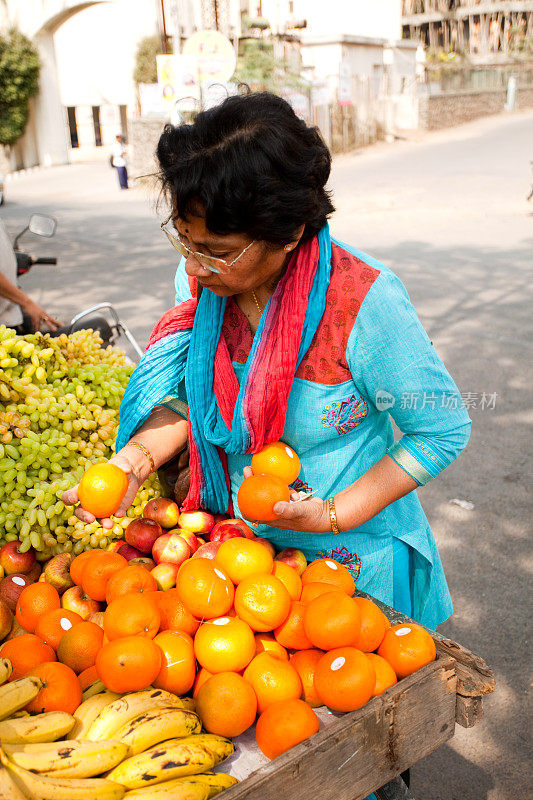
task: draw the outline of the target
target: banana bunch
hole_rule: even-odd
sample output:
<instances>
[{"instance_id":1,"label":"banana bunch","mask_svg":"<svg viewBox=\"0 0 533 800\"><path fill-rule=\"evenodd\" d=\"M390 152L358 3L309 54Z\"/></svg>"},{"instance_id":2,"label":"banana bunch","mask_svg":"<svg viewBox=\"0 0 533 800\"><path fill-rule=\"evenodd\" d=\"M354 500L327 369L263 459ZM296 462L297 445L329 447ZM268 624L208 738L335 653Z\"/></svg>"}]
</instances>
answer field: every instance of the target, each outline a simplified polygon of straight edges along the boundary
<instances>
[{"instance_id":1,"label":"banana bunch","mask_svg":"<svg viewBox=\"0 0 533 800\"><path fill-rule=\"evenodd\" d=\"M107 690L96 682L86 692L82 703L73 715L58 711L31 715L22 710L42 689L42 682L33 676L7 682L12 672L10 661L0 659L0 799L7 800L120 800L128 789L128 798L140 800L165 797L174 800L207 800L237 782L231 776L221 773L216 774L211 771L234 752L234 747L230 739L202 732L200 719L194 711L194 701L153 687L122 696Z\"/></svg>"}]
</instances>

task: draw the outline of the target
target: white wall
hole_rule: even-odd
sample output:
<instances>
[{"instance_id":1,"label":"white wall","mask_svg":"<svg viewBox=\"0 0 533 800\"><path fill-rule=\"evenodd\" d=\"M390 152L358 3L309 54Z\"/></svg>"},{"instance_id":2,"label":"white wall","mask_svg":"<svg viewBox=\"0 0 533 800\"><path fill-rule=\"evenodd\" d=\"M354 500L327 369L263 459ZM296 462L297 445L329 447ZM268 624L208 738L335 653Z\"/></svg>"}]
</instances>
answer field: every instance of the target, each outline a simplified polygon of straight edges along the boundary
<instances>
[{"instance_id":1,"label":"white wall","mask_svg":"<svg viewBox=\"0 0 533 800\"><path fill-rule=\"evenodd\" d=\"M62 104L66 106L128 105L132 110L135 105L135 89L132 77L137 46L139 39L157 33L156 5L155 0L114 0L109 3L93 6L75 15L59 28L54 36Z\"/></svg>"}]
</instances>

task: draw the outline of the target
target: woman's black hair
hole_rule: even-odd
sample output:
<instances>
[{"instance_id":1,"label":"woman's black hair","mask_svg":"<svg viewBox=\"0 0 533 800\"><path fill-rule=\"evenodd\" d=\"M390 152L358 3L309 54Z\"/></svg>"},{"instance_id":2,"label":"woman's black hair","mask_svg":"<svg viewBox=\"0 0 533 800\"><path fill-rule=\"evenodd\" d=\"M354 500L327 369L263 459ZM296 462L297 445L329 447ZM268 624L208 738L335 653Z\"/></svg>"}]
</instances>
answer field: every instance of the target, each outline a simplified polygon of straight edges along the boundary
<instances>
[{"instance_id":1,"label":"woman's black hair","mask_svg":"<svg viewBox=\"0 0 533 800\"><path fill-rule=\"evenodd\" d=\"M220 235L236 232L245 233L253 239L281 245L296 240L299 227L305 225L302 241L310 239L323 227L334 208L325 187L331 169L331 156L316 127L310 127L295 114L289 103L274 94L263 92L230 97L214 108L199 113L193 124L167 125L159 141L156 153L159 164L162 188L180 218L184 218L201 210L209 230Z\"/></svg>"}]
</instances>

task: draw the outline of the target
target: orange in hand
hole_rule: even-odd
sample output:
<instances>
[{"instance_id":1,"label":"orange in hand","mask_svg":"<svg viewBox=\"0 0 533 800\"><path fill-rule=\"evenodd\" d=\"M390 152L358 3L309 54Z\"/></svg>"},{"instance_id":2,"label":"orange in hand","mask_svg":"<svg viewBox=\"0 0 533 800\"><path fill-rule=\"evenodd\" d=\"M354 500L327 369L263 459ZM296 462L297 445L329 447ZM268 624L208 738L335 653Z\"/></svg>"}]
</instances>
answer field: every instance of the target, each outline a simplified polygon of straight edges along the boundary
<instances>
[{"instance_id":1,"label":"orange in hand","mask_svg":"<svg viewBox=\"0 0 533 800\"><path fill-rule=\"evenodd\" d=\"M254 723L257 711L257 699L253 688L245 679L235 672L221 672L209 678L200 688L196 696L196 712L200 718L203 728L210 733L227 737L236 737L245 731Z\"/></svg>"},{"instance_id":2,"label":"orange in hand","mask_svg":"<svg viewBox=\"0 0 533 800\"><path fill-rule=\"evenodd\" d=\"M300 650L292 654L290 658L290 663L297 671L303 685L302 699L312 707L317 707L323 704L316 691L314 684L314 676L318 662L325 652L318 649L307 649L305 650Z\"/></svg>"},{"instance_id":3,"label":"orange in hand","mask_svg":"<svg viewBox=\"0 0 533 800\"><path fill-rule=\"evenodd\" d=\"M277 641L286 648L298 650L304 650L314 647L306 633L304 626L304 612L306 608L305 604L297 600L293 600L287 617L282 624L274 630L274 634Z\"/></svg>"},{"instance_id":4,"label":"orange in hand","mask_svg":"<svg viewBox=\"0 0 533 800\"><path fill-rule=\"evenodd\" d=\"M234 537L223 542L217 552L214 560L226 573L235 585L239 584L243 579L254 575L271 573L273 568L273 559L268 549L259 542L239 537Z\"/></svg>"},{"instance_id":5,"label":"orange in hand","mask_svg":"<svg viewBox=\"0 0 533 800\"><path fill-rule=\"evenodd\" d=\"M273 443L267 444L257 453L253 455L251 463L251 468L254 475L268 475L277 477L286 484L290 484L294 482L298 476L300 471L300 461L295 451L283 442L279 441Z\"/></svg>"},{"instance_id":6,"label":"orange in hand","mask_svg":"<svg viewBox=\"0 0 533 800\"><path fill-rule=\"evenodd\" d=\"M278 478L270 475L255 475L244 479L238 491L237 501L241 514L248 519L255 521L272 521L278 518L273 509L276 503L281 501L290 502L290 494L288 485Z\"/></svg>"},{"instance_id":7,"label":"orange in hand","mask_svg":"<svg viewBox=\"0 0 533 800\"><path fill-rule=\"evenodd\" d=\"M19 597L17 602L15 615L18 622L28 633L34 633L38 622L41 616L50 611L60 608L61 603L59 595L56 589L49 584L44 582L38 582L29 585L24 588Z\"/></svg>"},{"instance_id":8,"label":"orange in hand","mask_svg":"<svg viewBox=\"0 0 533 800\"><path fill-rule=\"evenodd\" d=\"M10 660L12 664L12 671L9 680L12 681L22 677L30 670L42 663L56 661L56 655L53 649L50 645L44 643L40 638L33 634L23 634L7 641L0 648L0 658L5 658Z\"/></svg>"},{"instance_id":9,"label":"orange in hand","mask_svg":"<svg viewBox=\"0 0 533 800\"><path fill-rule=\"evenodd\" d=\"M311 736L319 730L319 722L315 713L309 705L303 701L298 699L273 703L262 713L257 722L256 729L256 738L258 746L268 758L273 759Z\"/></svg>"},{"instance_id":10,"label":"orange in hand","mask_svg":"<svg viewBox=\"0 0 533 800\"><path fill-rule=\"evenodd\" d=\"M252 630L247 623L236 617L222 617L204 622L199 628L194 639L194 651L197 659L201 666L212 673L232 671L238 672L246 667L255 655L256 645Z\"/></svg>"},{"instance_id":11,"label":"orange in hand","mask_svg":"<svg viewBox=\"0 0 533 800\"><path fill-rule=\"evenodd\" d=\"M387 630L377 653L387 660L394 670L398 678L403 678L411 674L415 671L433 661L436 656L435 642L425 629L415 623L399 623Z\"/></svg>"},{"instance_id":12,"label":"orange in hand","mask_svg":"<svg viewBox=\"0 0 533 800\"><path fill-rule=\"evenodd\" d=\"M193 686L195 678L196 667L192 637L181 631L165 631L158 634L153 641L158 645L162 651L161 668L153 682L153 686L173 693L179 696L187 693Z\"/></svg>"},{"instance_id":13,"label":"orange in hand","mask_svg":"<svg viewBox=\"0 0 533 800\"><path fill-rule=\"evenodd\" d=\"M234 587L228 575L212 559L198 558L193 558L182 562L176 581L176 588L179 597L187 610L198 619L211 619L225 615L232 608L234 596Z\"/></svg>"},{"instance_id":14,"label":"orange in hand","mask_svg":"<svg viewBox=\"0 0 533 800\"><path fill-rule=\"evenodd\" d=\"M256 575L242 581L237 588L235 594L235 611L240 618L249 624L252 630L262 632L272 631L284 622L289 613L291 601L290 595L283 583L273 575Z\"/></svg>"},{"instance_id":15,"label":"orange in hand","mask_svg":"<svg viewBox=\"0 0 533 800\"><path fill-rule=\"evenodd\" d=\"M382 641L386 631L391 627L389 620L375 603L367 598L359 597L353 597L354 601L357 605L360 611L361 617L361 622L360 627L355 638L351 644L364 652L371 652L377 650Z\"/></svg>"},{"instance_id":16,"label":"orange in hand","mask_svg":"<svg viewBox=\"0 0 533 800\"><path fill-rule=\"evenodd\" d=\"M138 691L145 689L152 684L160 672L162 657L161 649L149 638L137 636L130 636L114 640L104 645L100 650L96 659L96 666L99 678L110 691L118 693L124 693Z\"/></svg>"},{"instance_id":17,"label":"orange in hand","mask_svg":"<svg viewBox=\"0 0 533 800\"><path fill-rule=\"evenodd\" d=\"M376 679L374 667L365 654L353 647L341 647L325 653L317 663L314 678L314 685L316 692L323 704L336 711L347 712L361 708L373 695Z\"/></svg>"},{"instance_id":18,"label":"orange in hand","mask_svg":"<svg viewBox=\"0 0 533 800\"><path fill-rule=\"evenodd\" d=\"M82 507L97 518L107 518L117 511L128 489L128 477L124 471L114 464L105 463L92 465L84 474L78 488L79 501Z\"/></svg>"},{"instance_id":19,"label":"orange in hand","mask_svg":"<svg viewBox=\"0 0 533 800\"><path fill-rule=\"evenodd\" d=\"M43 687L38 694L26 707L29 712L36 714L53 711L63 711L72 715L82 702L82 689L75 672L67 666L61 663L43 663L31 670L28 674L40 678L43 683Z\"/></svg>"},{"instance_id":20,"label":"orange in hand","mask_svg":"<svg viewBox=\"0 0 533 800\"><path fill-rule=\"evenodd\" d=\"M144 593L157 591L157 584L155 579L151 573L143 567L139 565L129 565L120 569L112 574L107 583L106 590L106 601L108 604L120 596L132 593Z\"/></svg>"},{"instance_id":21,"label":"orange in hand","mask_svg":"<svg viewBox=\"0 0 533 800\"><path fill-rule=\"evenodd\" d=\"M104 631L109 641L126 636L139 636L153 639L158 632L160 625L160 613L157 605L150 593L146 594L133 593L121 596L111 602L104 613Z\"/></svg>"},{"instance_id":22,"label":"orange in hand","mask_svg":"<svg viewBox=\"0 0 533 800\"><path fill-rule=\"evenodd\" d=\"M302 691L302 684L296 669L288 662L264 652L254 657L244 672L243 677L252 685L257 697L259 714L273 703L282 700L290 700L300 698Z\"/></svg>"},{"instance_id":23,"label":"orange in hand","mask_svg":"<svg viewBox=\"0 0 533 800\"><path fill-rule=\"evenodd\" d=\"M375 696L380 695L389 687L397 683L397 677L391 665L382 657L374 653L366 653L367 657L371 662L375 670L376 676L376 682L373 694Z\"/></svg>"},{"instance_id":24,"label":"orange in hand","mask_svg":"<svg viewBox=\"0 0 533 800\"><path fill-rule=\"evenodd\" d=\"M58 645L57 656L58 660L69 667L77 673L81 672L95 664L97 654L102 646L104 631L97 624L87 621L83 621L65 633Z\"/></svg>"},{"instance_id":25,"label":"orange in hand","mask_svg":"<svg viewBox=\"0 0 533 800\"><path fill-rule=\"evenodd\" d=\"M83 618L75 612L63 608L59 608L48 612L42 615L38 620L35 632L36 635L56 650L63 636L74 626L82 622Z\"/></svg>"},{"instance_id":26,"label":"orange in hand","mask_svg":"<svg viewBox=\"0 0 533 800\"><path fill-rule=\"evenodd\" d=\"M344 591L348 595L352 596L355 590L355 583L347 568L338 562L332 559L317 559L309 564L301 576L302 583L304 587L309 583L322 582L329 583Z\"/></svg>"}]
</instances>

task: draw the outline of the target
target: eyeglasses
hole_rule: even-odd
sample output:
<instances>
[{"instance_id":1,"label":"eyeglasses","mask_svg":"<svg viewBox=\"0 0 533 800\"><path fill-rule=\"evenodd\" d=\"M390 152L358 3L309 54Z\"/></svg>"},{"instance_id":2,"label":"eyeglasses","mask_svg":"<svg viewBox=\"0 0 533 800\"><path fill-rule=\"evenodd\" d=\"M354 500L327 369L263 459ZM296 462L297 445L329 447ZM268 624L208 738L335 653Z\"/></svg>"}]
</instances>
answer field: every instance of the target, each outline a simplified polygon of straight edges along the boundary
<instances>
[{"instance_id":1,"label":"eyeglasses","mask_svg":"<svg viewBox=\"0 0 533 800\"><path fill-rule=\"evenodd\" d=\"M160 226L163 231L172 245L183 257L187 258L193 256L202 267L216 273L228 274L231 268L257 240L252 241L233 261L229 263L224 259L208 256L197 251L193 251L182 242L179 232L174 227L174 232L169 231L166 227L172 219L172 213Z\"/></svg>"}]
</instances>

